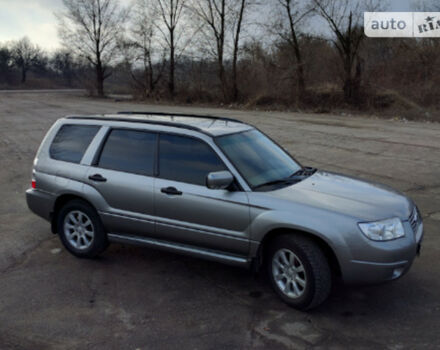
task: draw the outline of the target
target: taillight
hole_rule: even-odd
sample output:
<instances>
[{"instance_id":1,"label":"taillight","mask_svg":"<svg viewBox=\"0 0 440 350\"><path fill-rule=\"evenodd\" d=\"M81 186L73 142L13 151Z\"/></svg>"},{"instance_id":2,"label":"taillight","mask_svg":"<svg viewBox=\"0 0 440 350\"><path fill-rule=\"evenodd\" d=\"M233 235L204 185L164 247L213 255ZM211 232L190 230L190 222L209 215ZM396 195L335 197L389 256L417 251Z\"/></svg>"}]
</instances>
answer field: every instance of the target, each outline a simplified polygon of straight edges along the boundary
<instances>
[{"instance_id":1,"label":"taillight","mask_svg":"<svg viewBox=\"0 0 440 350\"><path fill-rule=\"evenodd\" d=\"M33 178L31 182L31 186L34 190L36 187L36 180L34 179Z\"/></svg>"}]
</instances>

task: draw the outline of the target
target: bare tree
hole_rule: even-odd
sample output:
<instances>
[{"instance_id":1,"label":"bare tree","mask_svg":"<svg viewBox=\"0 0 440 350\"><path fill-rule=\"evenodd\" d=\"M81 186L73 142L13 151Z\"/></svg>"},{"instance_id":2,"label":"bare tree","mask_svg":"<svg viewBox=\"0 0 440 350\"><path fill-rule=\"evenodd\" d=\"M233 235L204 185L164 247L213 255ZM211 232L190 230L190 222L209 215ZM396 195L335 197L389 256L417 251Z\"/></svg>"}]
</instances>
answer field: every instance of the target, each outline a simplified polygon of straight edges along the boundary
<instances>
[{"instance_id":1,"label":"bare tree","mask_svg":"<svg viewBox=\"0 0 440 350\"><path fill-rule=\"evenodd\" d=\"M59 34L65 46L86 59L93 66L96 73L96 88L98 96L104 96L104 80L112 74L109 70L110 65L114 59L114 55L117 45L117 37L122 33L124 24L128 14L127 10L120 7L117 0L62 0L66 11L59 14Z\"/></svg>"},{"instance_id":2,"label":"bare tree","mask_svg":"<svg viewBox=\"0 0 440 350\"><path fill-rule=\"evenodd\" d=\"M296 77L298 93L301 99L305 95L306 88L304 66L304 62L300 42L300 33L297 26L306 19L311 14L314 9L312 4L299 0L277 0L280 11L276 21L278 22L274 27L274 28L281 39L286 42L291 49L296 61Z\"/></svg>"},{"instance_id":3,"label":"bare tree","mask_svg":"<svg viewBox=\"0 0 440 350\"><path fill-rule=\"evenodd\" d=\"M41 49L37 46L31 43L27 36L18 41L11 44L11 52L12 60L15 66L21 70L21 83L25 83L27 76L27 72L34 66L41 62L40 58L41 58L42 53Z\"/></svg>"},{"instance_id":4,"label":"bare tree","mask_svg":"<svg viewBox=\"0 0 440 350\"><path fill-rule=\"evenodd\" d=\"M357 0L312 0L318 13L328 24L331 30L334 35L332 40L343 63L344 75L344 84L343 89L346 102L355 102L359 95L362 73L362 61L359 55L359 49L364 38L364 34L361 23L362 19L363 9L376 10L379 8L379 1L371 0L364 2Z\"/></svg>"},{"instance_id":5,"label":"bare tree","mask_svg":"<svg viewBox=\"0 0 440 350\"><path fill-rule=\"evenodd\" d=\"M233 43L234 41L233 49L232 72L232 82L233 86L232 97L233 101L237 101L239 92L238 90L237 73L237 66L239 49L240 39L246 9L250 4L252 0L241 0L238 2L238 6L235 12L234 26L233 35Z\"/></svg>"},{"instance_id":6,"label":"bare tree","mask_svg":"<svg viewBox=\"0 0 440 350\"><path fill-rule=\"evenodd\" d=\"M132 78L136 84L142 91L144 98L150 96L154 91L163 74L165 66L165 50L161 50L157 42L157 18L155 15L151 0L136 0L134 11L135 14L132 20L132 25L129 32L129 36L121 44L121 51L129 67ZM136 72L141 71L141 78Z\"/></svg>"},{"instance_id":7,"label":"bare tree","mask_svg":"<svg viewBox=\"0 0 440 350\"><path fill-rule=\"evenodd\" d=\"M203 32L208 37L213 36L215 43L215 48L214 50L217 62L218 70L218 75L221 86L222 93L224 98L227 98L226 85L225 68L224 63L226 34L228 22L227 12L230 7L229 2L232 0L193 0L192 10L199 18L202 22L206 24L208 28L208 32Z\"/></svg>"},{"instance_id":8,"label":"bare tree","mask_svg":"<svg viewBox=\"0 0 440 350\"><path fill-rule=\"evenodd\" d=\"M157 14L161 21L155 22L155 26L162 34L167 47L169 50L169 78L168 87L171 97L174 97L175 93L175 73L176 55L177 48L182 38L184 32L183 27L181 24L185 8L186 0L152 0ZM186 45L185 44L181 51L182 53Z\"/></svg>"},{"instance_id":9,"label":"bare tree","mask_svg":"<svg viewBox=\"0 0 440 350\"><path fill-rule=\"evenodd\" d=\"M5 46L1 46L0 49L0 82L3 82L10 83L10 76L11 70L13 63L12 53L10 49L9 48Z\"/></svg>"},{"instance_id":10,"label":"bare tree","mask_svg":"<svg viewBox=\"0 0 440 350\"><path fill-rule=\"evenodd\" d=\"M245 19L251 6L256 4L257 0L193 0L191 3L191 10L197 17L201 23L201 32L202 36L205 40L202 51L207 51L211 56L215 57L217 64L217 72L224 100L231 97L235 102L238 98L237 68L240 48L240 42L245 25L249 23ZM232 58L232 97L227 91L227 85L225 61Z\"/></svg>"},{"instance_id":11,"label":"bare tree","mask_svg":"<svg viewBox=\"0 0 440 350\"><path fill-rule=\"evenodd\" d=\"M72 86L73 81L75 74L76 63L72 53L66 50L59 50L54 53L52 57L51 64L53 69L60 75L61 75L64 80L69 87Z\"/></svg>"}]
</instances>

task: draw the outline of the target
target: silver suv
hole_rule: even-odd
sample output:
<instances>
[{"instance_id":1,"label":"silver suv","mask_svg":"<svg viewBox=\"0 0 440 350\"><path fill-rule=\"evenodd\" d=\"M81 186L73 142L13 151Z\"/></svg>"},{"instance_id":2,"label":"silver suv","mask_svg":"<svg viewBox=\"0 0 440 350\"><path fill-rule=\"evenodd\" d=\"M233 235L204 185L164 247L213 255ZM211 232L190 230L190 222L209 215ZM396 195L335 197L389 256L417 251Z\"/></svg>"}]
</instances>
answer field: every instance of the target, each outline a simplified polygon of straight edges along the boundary
<instances>
[{"instance_id":1,"label":"silver suv","mask_svg":"<svg viewBox=\"0 0 440 350\"><path fill-rule=\"evenodd\" d=\"M396 279L408 271L419 250L423 234L423 226L420 214L414 203L404 195L384 186L333 173L302 166L278 145L255 127L233 119L201 116L127 112L113 115L71 116L58 120L46 135L38 151L33 168L32 187L26 193L28 206L33 212L51 222L52 231L58 234L66 249L78 257L94 257L105 249L109 242L129 243L162 249L239 266L266 267L273 289L287 303L299 309L310 309L322 303L329 295L333 279L338 276L348 283L374 283Z\"/></svg>"}]
</instances>

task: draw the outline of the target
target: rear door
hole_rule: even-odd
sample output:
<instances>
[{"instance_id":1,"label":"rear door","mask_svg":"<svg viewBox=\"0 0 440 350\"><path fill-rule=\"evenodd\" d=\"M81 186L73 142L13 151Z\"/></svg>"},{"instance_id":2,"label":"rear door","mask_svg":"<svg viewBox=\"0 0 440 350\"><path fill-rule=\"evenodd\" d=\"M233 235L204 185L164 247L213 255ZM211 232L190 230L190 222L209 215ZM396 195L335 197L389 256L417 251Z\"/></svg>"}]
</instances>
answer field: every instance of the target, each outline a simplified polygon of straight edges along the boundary
<instances>
[{"instance_id":1,"label":"rear door","mask_svg":"<svg viewBox=\"0 0 440 350\"><path fill-rule=\"evenodd\" d=\"M94 163L89 169L86 180L100 194L107 204L106 209L100 213L104 224L108 231L121 234L150 235L154 234L154 207L153 198L155 161L157 144L157 134L149 131L126 129L112 129L107 136L100 153Z\"/></svg>"},{"instance_id":2,"label":"rear door","mask_svg":"<svg viewBox=\"0 0 440 350\"><path fill-rule=\"evenodd\" d=\"M167 240L243 255L247 254L249 249L249 210L247 193L240 191L216 190L208 189L205 184L207 174L214 171L227 170L225 165L215 152L205 141L192 137L180 135L161 133L159 143L159 154L158 161L159 175L155 183L155 197L156 235L160 238Z\"/></svg>"}]
</instances>

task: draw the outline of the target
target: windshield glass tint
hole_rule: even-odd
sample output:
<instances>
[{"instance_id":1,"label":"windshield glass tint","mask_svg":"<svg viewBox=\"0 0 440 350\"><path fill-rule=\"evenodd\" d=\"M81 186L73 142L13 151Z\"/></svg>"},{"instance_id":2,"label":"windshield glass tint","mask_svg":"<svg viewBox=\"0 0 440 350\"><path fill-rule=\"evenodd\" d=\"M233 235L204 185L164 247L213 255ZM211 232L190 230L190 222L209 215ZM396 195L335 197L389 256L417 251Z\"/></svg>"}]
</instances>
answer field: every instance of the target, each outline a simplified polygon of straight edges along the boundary
<instances>
[{"instance_id":1,"label":"windshield glass tint","mask_svg":"<svg viewBox=\"0 0 440 350\"><path fill-rule=\"evenodd\" d=\"M300 165L293 160L288 154L266 136L257 130L253 130L240 133L218 137L216 140L218 145L228 157L237 169L252 188L268 182L284 179L290 176L301 169Z\"/></svg>"}]
</instances>

